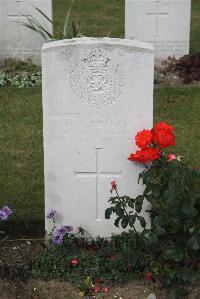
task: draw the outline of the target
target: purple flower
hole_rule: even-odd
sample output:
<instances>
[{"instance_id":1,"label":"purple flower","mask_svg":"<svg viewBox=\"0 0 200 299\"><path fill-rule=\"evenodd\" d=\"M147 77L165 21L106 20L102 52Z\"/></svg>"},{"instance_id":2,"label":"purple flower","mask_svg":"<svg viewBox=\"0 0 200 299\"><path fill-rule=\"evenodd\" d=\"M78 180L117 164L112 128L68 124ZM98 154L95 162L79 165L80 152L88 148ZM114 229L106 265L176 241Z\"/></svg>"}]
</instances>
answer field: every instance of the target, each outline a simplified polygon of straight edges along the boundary
<instances>
[{"instance_id":1,"label":"purple flower","mask_svg":"<svg viewBox=\"0 0 200 299\"><path fill-rule=\"evenodd\" d=\"M56 235L60 236L58 235L63 236L67 233L67 230L65 226L61 226L61 228L57 229L55 235Z\"/></svg>"},{"instance_id":2,"label":"purple flower","mask_svg":"<svg viewBox=\"0 0 200 299\"><path fill-rule=\"evenodd\" d=\"M72 231L73 229L73 227L68 225L66 226L65 227L68 233Z\"/></svg>"},{"instance_id":3,"label":"purple flower","mask_svg":"<svg viewBox=\"0 0 200 299\"><path fill-rule=\"evenodd\" d=\"M49 219L54 218L54 217L56 213L56 211L52 209L47 213L47 216L45 216Z\"/></svg>"},{"instance_id":4,"label":"purple flower","mask_svg":"<svg viewBox=\"0 0 200 299\"><path fill-rule=\"evenodd\" d=\"M3 206L2 211L4 212L9 216L13 213L11 209L7 206Z\"/></svg>"},{"instance_id":5,"label":"purple flower","mask_svg":"<svg viewBox=\"0 0 200 299\"><path fill-rule=\"evenodd\" d=\"M57 229L53 238L52 241L54 245L62 245L64 236L69 232L70 232L74 229L73 228L72 226L62 226L58 229Z\"/></svg>"},{"instance_id":6,"label":"purple flower","mask_svg":"<svg viewBox=\"0 0 200 299\"><path fill-rule=\"evenodd\" d=\"M53 239L52 240L53 244L56 245L62 245L63 243L63 235L55 235Z\"/></svg>"},{"instance_id":7,"label":"purple flower","mask_svg":"<svg viewBox=\"0 0 200 299\"><path fill-rule=\"evenodd\" d=\"M12 210L7 206L3 206L3 207L0 211L0 220L5 221L7 220L12 213Z\"/></svg>"},{"instance_id":8,"label":"purple flower","mask_svg":"<svg viewBox=\"0 0 200 299\"><path fill-rule=\"evenodd\" d=\"M58 230L57 228L55 235L62 235L63 236L68 233L72 231L73 229L73 227L71 226L61 226Z\"/></svg>"}]
</instances>

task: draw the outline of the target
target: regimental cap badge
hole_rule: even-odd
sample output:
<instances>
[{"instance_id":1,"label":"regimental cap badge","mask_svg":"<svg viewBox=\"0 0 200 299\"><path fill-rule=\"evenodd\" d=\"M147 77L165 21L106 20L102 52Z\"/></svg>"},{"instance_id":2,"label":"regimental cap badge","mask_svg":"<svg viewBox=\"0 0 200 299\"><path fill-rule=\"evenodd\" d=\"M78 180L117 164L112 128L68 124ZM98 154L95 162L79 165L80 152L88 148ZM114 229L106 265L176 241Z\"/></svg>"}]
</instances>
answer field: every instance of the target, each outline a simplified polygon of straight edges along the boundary
<instances>
[{"instance_id":1,"label":"regimental cap badge","mask_svg":"<svg viewBox=\"0 0 200 299\"><path fill-rule=\"evenodd\" d=\"M93 51L92 51L85 60L85 63L90 67L106 67L108 62L110 59L105 56L102 52L102 51L97 49Z\"/></svg>"}]
</instances>

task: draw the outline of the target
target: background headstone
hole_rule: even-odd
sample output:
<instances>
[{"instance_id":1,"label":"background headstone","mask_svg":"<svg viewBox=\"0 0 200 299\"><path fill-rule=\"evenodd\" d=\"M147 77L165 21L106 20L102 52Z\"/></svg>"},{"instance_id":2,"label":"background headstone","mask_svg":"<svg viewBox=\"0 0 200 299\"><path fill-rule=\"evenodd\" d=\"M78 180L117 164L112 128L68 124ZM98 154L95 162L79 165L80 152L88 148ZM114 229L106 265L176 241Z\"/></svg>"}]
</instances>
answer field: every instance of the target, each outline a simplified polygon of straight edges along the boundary
<instances>
[{"instance_id":1,"label":"background headstone","mask_svg":"<svg viewBox=\"0 0 200 299\"><path fill-rule=\"evenodd\" d=\"M36 11L34 7L36 7L43 11L51 20L52 18L52 0L0 0L0 60L7 58L15 58L24 60L31 59L35 64L40 64L41 60L41 49L42 45L45 41L39 34L27 28L20 23L24 22L28 23L26 16L32 16L36 18L40 23L46 25L49 31L52 32L52 26L40 13Z\"/></svg>"},{"instance_id":2,"label":"background headstone","mask_svg":"<svg viewBox=\"0 0 200 299\"><path fill-rule=\"evenodd\" d=\"M58 211L57 223L64 225L81 226L93 237L97 236L108 237L113 233L120 233L111 220L104 220L105 209L109 206L108 201L110 194L110 182L115 179L119 185L119 193L134 196L141 193L143 187L137 183L139 173L143 166L134 164L127 160L129 154L135 150L134 141L134 136L138 130L152 127L153 113L153 68L154 60L151 45L129 40L105 38L100 39L94 38L80 38L78 39L66 40L44 44L42 52L43 86L43 105L45 180L45 198L46 214L51 208ZM50 222L46 221L46 230L50 231Z\"/></svg>"},{"instance_id":3,"label":"background headstone","mask_svg":"<svg viewBox=\"0 0 200 299\"><path fill-rule=\"evenodd\" d=\"M179 58L189 53L190 26L191 8L191 0L126 0L125 19L125 38L134 38L137 40L153 43L155 52L155 61L159 62L168 58L169 56Z\"/></svg>"}]
</instances>

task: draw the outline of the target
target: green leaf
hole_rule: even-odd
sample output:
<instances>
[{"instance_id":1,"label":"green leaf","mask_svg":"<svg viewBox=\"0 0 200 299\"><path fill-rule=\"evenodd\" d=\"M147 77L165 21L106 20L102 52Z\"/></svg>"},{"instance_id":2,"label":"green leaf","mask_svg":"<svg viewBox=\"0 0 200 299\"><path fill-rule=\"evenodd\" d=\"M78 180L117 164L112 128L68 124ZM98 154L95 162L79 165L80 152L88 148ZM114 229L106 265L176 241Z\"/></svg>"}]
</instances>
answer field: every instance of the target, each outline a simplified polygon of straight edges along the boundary
<instances>
[{"instance_id":1,"label":"green leaf","mask_svg":"<svg viewBox=\"0 0 200 299\"><path fill-rule=\"evenodd\" d=\"M129 224L132 228L133 227L136 220L136 215L129 215Z\"/></svg>"},{"instance_id":2,"label":"green leaf","mask_svg":"<svg viewBox=\"0 0 200 299\"><path fill-rule=\"evenodd\" d=\"M200 248L200 237L198 236L194 236L192 237L187 241L186 245L188 249L193 249L191 250L198 251Z\"/></svg>"},{"instance_id":3,"label":"green leaf","mask_svg":"<svg viewBox=\"0 0 200 299\"><path fill-rule=\"evenodd\" d=\"M171 260L175 262L179 262L183 260L184 256L184 252L182 248L172 247L168 247L163 253L163 257L168 260Z\"/></svg>"},{"instance_id":4,"label":"green leaf","mask_svg":"<svg viewBox=\"0 0 200 299\"><path fill-rule=\"evenodd\" d=\"M113 209L111 208L107 208L105 211L105 219L110 219L111 214L113 213Z\"/></svg>"},{"instance_id":5,"label":"green leaf","mask_svg":"<svg viewBox=\"0 0 200 299\"><path fill-rule=\"evenodd\" d=\"M135 210L138 212L136 213L140 213L142 209L142 208L144 197L140 195L136 197L135 208Z\"/></svg>"},{"instance_id":6,"label":"green leaf","mask_svg":"<svg viewBox=\"0 0 200 299\"><path fill-rule=\"evenodd\" d=\"M121 207L121 205L116 205L115 207L115 211L116 215L122 218L123 216L124 218L124 211Z\"/></svg>"},{"instance_id":7,"label":"green leaf","mask_svg":"<svg viewBox=\"0 0 200 299\"><path fill-rule=\"evenodd\" d=\"M129 217L127 214L126 216L122 218L121 225L123 229L124 227L124 230L127 226L129 222Z\"/></svg>"},{"instance_id":8,"label":"green leaf","mask_svg":"<svg viewBox=\"0 0 200 299\"><path fill-rule=\"evenodd\" d=\"M119 228L119 223L122 218L121 217L117 217L114 223L115 226Z\"/></svg>"},{"instance_id":9,"label":"green leaf","mask_svg":"<svg viewBox=\"0 0 200 299\"><path fill-rule=\"evenodd\" d=\"M137 218L139 221L141 226L144 228L146 227L146 222L144 218L145 217L139 216L137 214Z\"/></svg>"}]
</instances>

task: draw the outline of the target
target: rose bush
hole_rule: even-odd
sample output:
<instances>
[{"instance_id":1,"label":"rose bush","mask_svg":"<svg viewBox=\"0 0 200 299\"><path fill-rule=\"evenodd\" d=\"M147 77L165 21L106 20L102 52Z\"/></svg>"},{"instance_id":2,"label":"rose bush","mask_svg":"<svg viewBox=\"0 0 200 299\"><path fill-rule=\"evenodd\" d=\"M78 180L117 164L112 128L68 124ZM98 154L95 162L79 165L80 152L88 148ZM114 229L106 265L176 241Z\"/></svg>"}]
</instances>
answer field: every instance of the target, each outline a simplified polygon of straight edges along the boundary
<instances>
[{"instance_id":1,"label":"rose bush","mask_svg":"<svg viewBox=\"0 0 200 299\"><path fill-rule=\"evenodd\" d=\"M175 145L174 128L166 123L162 122L153 127L151 130L144 130L136 134L135 139L136 145L140 148L135 152L130 154L128 159L135 163L144 163L145 167L143 171L139 174L139 179L144 185L144 193L134 198L127 196L119 196L116 181L115 186L116 196L112 196L109 201L111 205L105 212L105 216L108 220L112 214L116 214L115 224L118 228L120 224L124 229L129 225L136 233L135 225L136 221L139 221L143 230L141 236L150 240L150 248L147 248L151 255L151 261L149 264L149 271L154 279L162 283L169 291L169 298L183 298L187 284L197 282L200 277L199 263L200 241L200 170L194 169L180 161L180 156L170 153L166 153L166 148ZM150 214L151 220L151 229L146 229L146 222L144 218L141 214L144 200L147 200L151 205L151 211L146 211Z\"/></svg>"}]
</instances>

